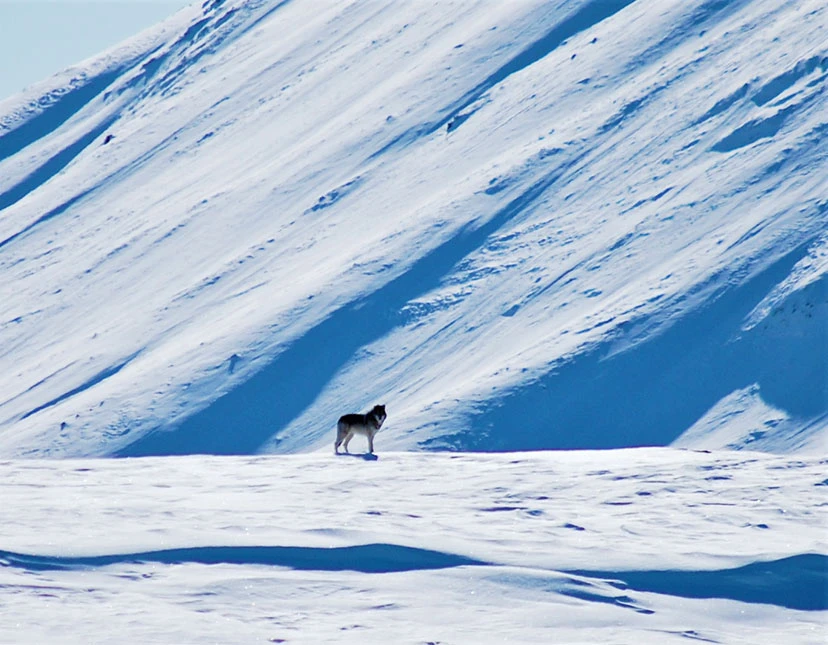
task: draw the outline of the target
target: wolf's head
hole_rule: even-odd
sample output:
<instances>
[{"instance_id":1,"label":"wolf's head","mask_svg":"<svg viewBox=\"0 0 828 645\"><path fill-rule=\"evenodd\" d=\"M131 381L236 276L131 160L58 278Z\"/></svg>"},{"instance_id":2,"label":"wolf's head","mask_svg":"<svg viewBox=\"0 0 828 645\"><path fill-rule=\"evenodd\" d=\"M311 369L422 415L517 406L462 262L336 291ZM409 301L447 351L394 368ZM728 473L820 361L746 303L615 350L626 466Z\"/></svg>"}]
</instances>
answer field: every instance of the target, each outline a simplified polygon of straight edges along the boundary
<instances>
[{"instance_id":1,"label":"wolf's head","mask_svg":"<svg viewBox=\"0 0 828 645\"><path fill-rule=\"evenodd\" d=\"M375 405L369 414L375 419L377 430L381 427L387 417L385 406L384 404L382 405Z\"/></svg>"}]
</instances>

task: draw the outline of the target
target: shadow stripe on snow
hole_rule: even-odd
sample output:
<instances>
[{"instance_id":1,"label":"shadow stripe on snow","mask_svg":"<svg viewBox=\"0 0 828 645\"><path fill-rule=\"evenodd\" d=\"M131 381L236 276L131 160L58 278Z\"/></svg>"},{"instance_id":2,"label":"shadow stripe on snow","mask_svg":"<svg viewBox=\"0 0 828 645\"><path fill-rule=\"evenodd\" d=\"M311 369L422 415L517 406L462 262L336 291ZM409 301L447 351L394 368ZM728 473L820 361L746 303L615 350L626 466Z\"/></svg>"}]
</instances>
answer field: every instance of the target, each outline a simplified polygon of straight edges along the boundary
<instances>
[{"instance_id":1,"label":"shadow stripe on snow","mask_svg":"<svg viewBox=\"0 0 828 645\"><path fill-rule=\"evenodd\" d=\"M257 565L280 566L303 570L341 571L348 570L370 573L381 573L448 568L469 565L487 565L487 563L458 555L425 549L388 544L377 543L364 545L328 548L277 546L236 546L192 547L135 553L89 556L50 556L23 554L0 550L0 565L34 571L67 570L83 569L130 563L142 563L179 564L184 563Z\"/></svg>"},{"instance_id":2,"label":"shadow stripe on snow","mask_svg":"<svg viewBox=\"0 0 828 645\"><path fill-rule=\"evenodd\" d=\"M61 90L54 90L39 98L38 103L47 105L40 111L0 136L0 161L7 159L38 140L42 139L56 130L98 96L118 78L130 65L125 64L116 68L104 72Z\"/></svg>"},{"instance_id":3,"label":"shadow stripe on snow","mask_svg":"<svg viewBox=\"0 0 828 645\"><path fill-rule=\"evenodd\" d=\"M663 571L570 571L566 573L585 577L602 579L619 589L701 599L722 598L748 603L770 604L791 609L813 611L828 610L828 555L816 554L800 554L778 560L752 563L738 568L708 571L667 570Z\"/></svg>"}]
</instances>

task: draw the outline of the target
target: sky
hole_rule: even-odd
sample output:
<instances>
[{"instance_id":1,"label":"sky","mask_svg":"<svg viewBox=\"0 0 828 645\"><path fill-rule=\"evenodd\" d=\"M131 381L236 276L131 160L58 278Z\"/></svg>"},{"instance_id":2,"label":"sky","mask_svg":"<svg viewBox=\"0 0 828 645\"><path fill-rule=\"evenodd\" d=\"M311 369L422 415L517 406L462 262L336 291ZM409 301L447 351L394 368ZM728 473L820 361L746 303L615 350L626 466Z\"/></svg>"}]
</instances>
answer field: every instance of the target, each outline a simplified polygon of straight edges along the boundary
<instances>
[{"instance_id":1,"label":"sky","mask_svg":"<svg viewBox=\"0 0 828 645\"><path fill-rule=\"evenodd\" d=\"M7 98L28 86L102 51L164 19L179 9L190 4L191 0L0 0L0 100Z\"/></svg>"}]
</instances>

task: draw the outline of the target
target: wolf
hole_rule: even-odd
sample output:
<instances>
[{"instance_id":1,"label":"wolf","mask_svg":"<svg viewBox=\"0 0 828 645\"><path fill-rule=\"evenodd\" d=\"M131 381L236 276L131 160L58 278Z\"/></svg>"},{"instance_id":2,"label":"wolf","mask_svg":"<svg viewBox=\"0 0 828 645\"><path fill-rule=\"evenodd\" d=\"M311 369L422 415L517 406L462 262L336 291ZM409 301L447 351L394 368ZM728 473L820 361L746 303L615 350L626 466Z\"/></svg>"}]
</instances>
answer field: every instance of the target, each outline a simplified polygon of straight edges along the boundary
<instances>
[{"instance_id":1,"label":"wolf","mask_svg":"<svg viewBox=\"0 0 828 645\"><path fill-rule=\"evenodd\" d=\"M367 437L370 454L373 454L373 438L382 426L387 417L385 405L376 405L366 414L347 414L340 417L337 427L337 435L335 445L335 453L339 455L339 447L344 443L344 450L348 454L348 444L355 434L361 434Z\"/></svg>"}]
</instances>

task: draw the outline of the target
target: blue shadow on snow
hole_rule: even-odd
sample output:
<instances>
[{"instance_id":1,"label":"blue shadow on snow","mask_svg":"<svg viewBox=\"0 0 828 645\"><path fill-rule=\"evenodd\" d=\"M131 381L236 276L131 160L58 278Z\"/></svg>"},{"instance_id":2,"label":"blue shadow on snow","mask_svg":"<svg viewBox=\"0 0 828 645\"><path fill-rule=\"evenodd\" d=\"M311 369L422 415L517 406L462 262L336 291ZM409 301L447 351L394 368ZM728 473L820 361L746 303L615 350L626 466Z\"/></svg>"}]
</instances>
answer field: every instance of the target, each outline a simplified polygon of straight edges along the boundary
<instances>
[{"instance_id":1,"label":"blue shadow on snow","mask_svg":"<svg viewBox=\"0 0 828 645\"><path fill-rule=\"evenodd\" d=\"M828 342L828 329L812 318L809 327L769 340L762 337L761 327L742 333L742 322L771 289L789 274L792 266L806 254L807 243L795 249L742 286L725 289L714 302L677 320L672 326L625 351L609 356L616 339L611 339L557 367L538 379L485 402L468 418L466 431L421 442L422 448L496 452L500 451L566 449L603 449L668 445L720 400L738 389L759 383L763 400L804 419L825 413L828 406L828 356L814 349ZM828 275L808 287L814 303L828 299Z\"/></svg>"},{"instance_id":2,"label":"blue shadow on snow","mask_svg":"<svg viewBox=\"0 0 828 645\"><path fill-rule=\"evenodd\" d=\"M91 79L87 83L60 96L50 105L18 127L0 137L0 161L10 157L29 145L56 130L102 92L122 73L123 69L114 69Z\"/></svg>"},{"instance_id":3,"label":"blue shadow on snow","mask_svg":"<svg viewBox=\"0 0 828 645\"><path fill-rule=\"evenodd\" d=\"M790 609L809 611L828 611L828 556L820 554L801 554L774 561L753 563L739 568L709 571L635 571L613 572L591 571L571 571L567 573L586 577L607 579L616 588L698 599L723 598L748 603L770 604Z\"/></svg>"},{"instance_id":4,"label":"blue shadow on snow","mask_svg":"<svg viewBox=\"0 0 828 645\"><path fill-rule=\"evenodd\" d=\"M342 571L346 570L370 573L383 573L448 568L469 565L485 565L486 563L462 556L425 549L378 543L365 545L325 548L277 546L225 546L181 548L138 553L71 557L31 555L0 551L0 565L32 571L76 570L131 563L148 563L171 564L192 563L210 565L219 564L282 566L302 570Z\"/></svg>"},{"instance_id":5,"label":"blue shadow on snow","mask_svg":"<svg viewBox=\"0 0 828 645\"><path fill-rule=\"evenodd\" d=\"M336 311L289 346L261 371L202 410L185 419L177 428L157 428L116 453L117 457L159 456L177 454L254 454L265 443L305 410L340 369L350 362L362 347L380 338L404 322L399 313L407 302L437 287L457 263L484 244L490 236L521 213L545 192L569 166L562 166L537 182L478 228L466 227L418 260L404 273L377 290ZM336 419L331 419L331 430L335 428Z\"/></svg>"}]
</instances>

